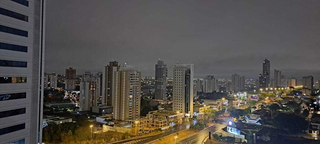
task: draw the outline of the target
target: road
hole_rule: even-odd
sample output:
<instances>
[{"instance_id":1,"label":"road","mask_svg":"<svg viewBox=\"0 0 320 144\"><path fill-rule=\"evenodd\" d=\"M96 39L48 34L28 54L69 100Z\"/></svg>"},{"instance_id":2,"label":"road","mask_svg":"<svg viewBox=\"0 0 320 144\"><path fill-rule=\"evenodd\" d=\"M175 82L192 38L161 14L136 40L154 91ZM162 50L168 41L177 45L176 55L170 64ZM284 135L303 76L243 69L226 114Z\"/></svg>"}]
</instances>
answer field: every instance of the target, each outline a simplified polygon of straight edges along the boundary
<instances>
[{"instance_id":1,"label":"road","mask_svg":"<svg viewBox=\"0 0 320 144\"><path fill-rule=\"evenodd\" d=\"M226 126L222 124L215 123L214 126L212 126L204 130L203 130L196 134L192 136L179 141L178 142L178 143L185 144L200 144L205 140L203 139L207 139L205 138L208 137L210 130L213 133L218 133L222 132L222 128L223 128Z\"/></svg>"},{"instance_id":2,"label":"road","mask_svg":"<svg viewBox=\"0 0 320 144\"><path fill-rule=\"evenodd\" d=\"M175 133L182 130L186 129L186 125L179 125L177 126L172 129L161 134L149 137L147 138L149 139L145 139L136 143L137 144L144 144L160 138L162 138L173 133Z\"/></svg>"},{"instance_id":3,"label":"road","mask_svg":"<svg viewBox=\"0 0 320 144\"><path fill-rule=\"evenodd\" d=\"M173 133L175 133L179 131L184 130L186 128L186 124L181 124L183 125L178 125L175 127L171 128L171 129L164 132L160 134L148 137L143 137L137 138L132 140L132 139L120 141L119 142L115 142L112 144L121 144L119 143L124 144L122 143L131 144L144 144L160 138L164 137Z\"/></svg>"}]
</instances>

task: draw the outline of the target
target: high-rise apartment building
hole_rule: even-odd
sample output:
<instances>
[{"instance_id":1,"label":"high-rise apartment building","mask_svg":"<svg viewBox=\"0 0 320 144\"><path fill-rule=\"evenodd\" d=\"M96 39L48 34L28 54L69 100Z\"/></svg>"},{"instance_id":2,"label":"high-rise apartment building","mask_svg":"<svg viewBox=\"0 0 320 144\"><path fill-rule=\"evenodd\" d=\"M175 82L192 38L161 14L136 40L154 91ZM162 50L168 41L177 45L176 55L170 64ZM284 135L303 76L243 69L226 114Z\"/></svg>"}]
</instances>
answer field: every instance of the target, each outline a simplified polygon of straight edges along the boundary
<instances>
[{"instance_id":1,"label":"high-rise apartment building","mask_svg":"<svg viewBox=\"0 0 320 144\"><path fill-rule=\"evenodd\" d=\"M177 64L174 66L173 73L173 111L183 113L191 117L193 116L193 82L194 72L194 68L193 64Z\"/></svg>"},{"instance_id":2,"label":"high-rise apartment building","mask_svg":"<svg viewBox=\"0 0 320 144\"><path fill-rule=\"evenodd\" d=\"M109 65L105 66L103 73L102 92L102 105L114 106L113 105L113 93L114 77L114 73L118 71L119 70L119 66L117 61L113 61L109 62Z\"/></svg>"},{"instance_id":3,"label":"high-rise apartment building","mask_svg":"<svg viewBox=\"0 0 320 144\"><path fill-rule=\"evenodd\" d=\"M44 81L44 15L44 0L1 0L0 3L0 143L5 144L9 143L16 144L34 144L41 143L42 129L42 110Z\"/></svg>"},{"instance_id":4,"label":"high-rise apartment building","mask_svg":"<svg viewBox=\"0 0 320 144\"><path fill-rule=\"evenodd\" d=\"M80 84L80 97L79 101L80 105L80 111L88 111L92 109L92 107L96 107L99 106L100 101L99 101L101 89L101 78L99 72L97 75L93 75L89 72L85 72L85 73L82 78Z\"/></svg>"},{"instance_id":5,"label":"high-rise apartment building","mask_svg":"<svg viewBox=\"0 0 320 144\"><path fill-rule=\"evenodd\" d=\"M121 70L115 72L114 75L113 96L113 115L114 119L118 120L127 121L132 121L137 119L140 118L140 112L141 90L141 73L135 70L123 68L119 69Z\"/></svg>"},{"instance_id":6,"label":"high-rise apartment building","mask_svg":"<svg viewBox=\"0 0 320 144\"><path fill-rule=\"evenodd\" d=\"M56 73L50 73L52 74L45 73L44 76L44 88L47 89L56 89L57 87L57 77Z\"/></svg>"},{"instance_id":7,"label":"high-rise apartment building","mask_svg":"<svg viewBox=\"0 0 320 144\"><path fill-rule=\"evenodd\" d=\"M289 79L288 78L288 82L287 86L289 87L293 87L297 86L297 79L292 77Z\"/></svg>"},{"instance_id":8,"label":"high-rise apartment building","mask_svg":"<svg viewBox=\"0 0 320 144\"><path fill-rule=\"evenodd\" d=\"M263 62L263 77L264 75L266 79L266 83L268 87L270 84L270 61L267 59L266 58Z\"/></svg>"},{"instance_id":9,"label":"high-rise apartment building","mask_svg":"<svg viewBox=\"0 0 320 144\"><path fill-rule=\"evenodd\" d=\"M242 91L245 90L245 76L241 76L237 74L233 74L231 78L231 91L236 92Z\"/></svg>"},{"instance_id":10,"label":"high-rise apartment building","mask_svg":"<svg viewBox=\"0 0 320 144\"><path fill-rule=\"evenodd\" d=\"M67 70L66 68L65 77L65 89L67 90L71 90L69 91L75 90L76 86L76 78L77 80L76 75L76 70L71 67L70 66Z\"/></svg>"},{"instance_id":11,"label":"high-rise apartment building","mask_svg":"<svg viewBox=\"0 0 320 144\"><path fill-rule=\"evenodd\" d=\"M304 76L302 79L302 84L305 89L308 89L312 91L313 90L314 80L313 76Z\"/></svg>"},{"instance_id":12,"label":"high-rise apartment building","mask_svg":"<svg viewBox=\"0 0 320 144\"><path fill-rule=\"evenodd\" d=\"M266 60L263 60L263 70L261 75L260 73L259 80L259 87L262 88L266 88L270 86L270 61L268 59L264 59Z\"/></svg>"},{"instance_id":13,"label":"high-rise apartment building","mask_svg":"<svg viewBox=\"0 0 320 144\"><path fill-rule=\"evenodd\" d=\"M207 93L213 93L211 92L216 91L216 80L214 76L213 75L209 75L205 77L204 80L204 85L203 89L204 87L204 92Z\"/></svg>"},{"instance_id":14,"label":"high-rise apartment building","mask_svg":"<svg viewBox=\"0 0 320 144\"><path fill-rule=\"evenodd\" d=\"M272 87L281 87L282 85L281 80L282 80L281 76L282 77L281 71L279 70L274 69L274 86Z\"/></svg>"},{"instance_id":15,"label":"high-rise apartment building","mask_svg":"<svg viewBox=\"0 0 320 144\"><path fill-rule=\"evenodd\" d=\"M317 80L314 85L315 85L314 88L315 89L320 89L320 81L318 80Z\"/></svg>"},{"instance_id":16,"label":"high-rise apartment building","mask_svg":"<svg viewBox=\"0 0 320 144\"><path fill-rule=\"evenodd\" d=\"M237 92L241 91L240 90L240 76L237 74L233 74L231 79L232 89L231 87L232 91Z\"/></svg>"},{"instance_id":17,"label":"high-rise apartment building","mask_svg":"<svg viewBox=\"0 0 320 144\"><path fill-rule=\"evenodd\" d=\"M102 105L102 101L103 91L103 76L102 72L98 72L95 77L96 77L97 81L97 85L96 88L98 91L97 90L97 95L101 98L101 102L100 100L99 105Z\"/></svg>"},{"instance_id":18,"label":"high-rise apartment building","mask_svg":"<svg viewBox=\"0 0 320 144\"><path fill-rule=\"evenodd\" d=\"M285 76L283 74L281 77L281 87L287 87L287 80Z\"/></svg>"},{"instance_id":19,"label":"high-rise apartment building","mask_svg":"<svg viewBox=\"0 0 320 144\"><path fill-rule=\"evenodd\" d=\"M246 90L245 89L245 76L241 76L240 79L240 85L239 88L240 86L240 91Z\"/></svg>"},{"instance_id":20,"label":"high-rise apartment building","mask_svg":"<svg viewBox=\"0 0 320 144\"><path fill-rule=\"evenodd\" d=\"M166 97L166 93L167 77L167 67L165 63L163 61L159 60L155 66L155 99L164 100Z\"/></svg>"},{"instance_id":21,"label":"high-rise apartment building","mask_svg":"<svg viewBox=\"0 0 320 144\"><path fill-rule=\"evenodd\" d=\"M203 90L204 84L202 83L204 83L203 80L204 79L195 79L194 82L194 94L197 94L197 92L203 92Z\"/></svg>"}]
</instances>

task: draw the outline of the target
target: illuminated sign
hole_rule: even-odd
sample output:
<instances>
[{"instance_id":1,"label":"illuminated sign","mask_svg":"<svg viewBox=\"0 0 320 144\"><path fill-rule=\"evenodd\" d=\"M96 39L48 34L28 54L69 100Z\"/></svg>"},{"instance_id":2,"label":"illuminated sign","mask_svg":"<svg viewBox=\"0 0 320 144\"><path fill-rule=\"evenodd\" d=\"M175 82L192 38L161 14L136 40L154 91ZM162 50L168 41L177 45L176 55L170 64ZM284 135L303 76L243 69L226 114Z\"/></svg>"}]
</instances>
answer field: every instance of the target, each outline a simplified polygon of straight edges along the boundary
<instances>
[{"instance_id":1,"label":"illuminated sign","mask_svg":"<svg viewBox=\"0 0 320 144\"><path fill-rule=\"evenodd\" d=\"M240 135L240 130L237 129L232 127L227 126L227 132L232 133L230 134Z\"/></svg>"},{"instance_id":2,"label":"illuminated sign","mask_svg":"<svg viewBox=\"0 0 320 144\"><path fill-rule=\"evenodd\" d=\"M248 95L245 93L239 92L238 91L237 96L242 97L246 97Z\"/></svg>"},{"instance_id":3,"label":"illuminated sign","mask_svg":"<svg viewBox=\"0 0 320 144\"><path fill-rule=\"evenodd\" d=\"M258 101L259 99L260 98L256 95L252 95L251 97L251 101L252 100Z\"/></svg>"}]
</instances>

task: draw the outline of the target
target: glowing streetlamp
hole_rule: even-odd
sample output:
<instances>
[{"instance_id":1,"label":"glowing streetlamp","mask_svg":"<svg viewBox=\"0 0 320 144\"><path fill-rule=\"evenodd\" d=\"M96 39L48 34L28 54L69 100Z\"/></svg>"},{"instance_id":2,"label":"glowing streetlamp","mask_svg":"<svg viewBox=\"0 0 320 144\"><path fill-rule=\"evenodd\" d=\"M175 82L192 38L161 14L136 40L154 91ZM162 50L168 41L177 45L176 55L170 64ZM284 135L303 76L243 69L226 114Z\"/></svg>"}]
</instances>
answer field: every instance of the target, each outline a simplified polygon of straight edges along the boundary
<instances>
[{"instance_id":1,"label":"glowing streetlamp","mask_svg":"<svg viewBox=\"0 0 320 144\"><path fill-rule=\"evenodd\" d=\"M137 136L138 132L137 126L139 122L139 121L136 120L135 123L136 134Z\"/></svg>"},{"instance_id":2,"label":"glowing streetlamp","mask_svg":"<svg viewBox=\"0 0 320 144\"><path fill-rule=\"evenodd\" d=\"M176 144L176 141L178 137L179 136L174 136L175 142Z\"/></svg>"},{"instance_id":3,"label":"glowing streetlamp","mask_svg":"<svg viewBox=\"0 0 320 144\"><path fill-rule=\"evenodd\" d=\"M93 125L90 125L91 133L91 142L93 138L93 133L92 128L93 130Z\"/></svg>"}]
</instances>

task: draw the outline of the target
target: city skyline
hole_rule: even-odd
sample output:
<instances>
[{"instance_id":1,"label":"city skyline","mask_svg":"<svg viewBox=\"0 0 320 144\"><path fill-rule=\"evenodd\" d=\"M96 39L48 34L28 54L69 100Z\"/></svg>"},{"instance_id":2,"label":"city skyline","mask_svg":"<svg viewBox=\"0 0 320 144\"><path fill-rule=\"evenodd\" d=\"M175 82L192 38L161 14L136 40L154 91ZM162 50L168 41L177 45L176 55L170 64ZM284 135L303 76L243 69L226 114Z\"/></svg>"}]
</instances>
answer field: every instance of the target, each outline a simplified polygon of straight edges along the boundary
<instances>
[{"instance_id":1,"label":"city skyline","mask_svg":"<svg viewBox=\"0 0 320 144\"><path fill-rule=\"evenodd\" d=\"M154 76L154 64L158 58L165 61L169 71L173 69L173 65L178 61L182 63L193 63L195 67L195 77L204 77L208 75L214 75L218 78L227 78L235 72L248 78L257 78L261 72L261 61L266 57L273 63L271 69L278 69L287 77L293 76L299 78L305 75L313 75L315 79L319 79L320 72L318 63L313 63L320 50L318 41L320 20L318 19L320 11L318 8L320 4L314 1L310 1L302 3L298 1L288 4L283 1L257 1L243 2L217 1L213 2L207 1L197 3L189 1L168 3L164 2L150 1L130 2L124 3L120 1L94 1L90 2L84 1L63 1L64 5L61 5L62 1L47 1L47 29L46 72L53 72L62 73L64 69L71 66L81 73L85 71L99 71L111 61L115 60L121 63L127 63L135 66L135 68L141 71L143 76ZM78 19L79 14L84 19ZM167 76L172 77L170 71ZM229 9L224 9L227 4ZM268 7L273 7L269 11Z\"/></svg>"},{"instance_id":2,"label":"city skyline","mask_svg":"<svg viewBox=\"0 0 320 144\"><path fill-rule=\"evenodd\" d=\"M299 143L318 144L320 135L320 64L317 59L320 52L320 0L303 1L299 0L284 1L272 0L259 1L253 0L240 1L230 0L197 1L191 0L170 1L148 0L130 1L92 0L0 0L0 144L74 144L119 143L152 144L177 144L246 143L250 144L271 143Z\"/></svg>"},{"instance_id":3,"label":"city skyline","mask_svg":"<svg viewBox=\"0 0 320 144\"><path fill-rule=\"evenodd\" d=\"M318 75L320 72L311 72L304 70L306 71L301 70L301 73L294 73L290 75L288 74L283 74L282 71L284 70L280 69L273 69L279 71L282 73L281 76L286 76L287 78L285 79L294 78L301 80L304 76L309 75L311 75L315 77L315 80L319 78L320 78L320 75ZM80 76L86 73L87 72L100 73L104 71L105 67L109 66L109 63L112 62L119 62L115 60L111 61L109 61L107 65L104 66L98 70L88 70L84 71L81 73L77 74L77 76ZM229 76L235 74L241 74L241 75L243 74L236 71L235 72L230 74L230 75L226 75L221 77L215 77L218 79L227 79L231 80L233 79ZM260 74L254 75L248 75L248 76L244 74L242 75L248 79L254 79L259 80L259 75L261 75L261 73L260 71ZM275 75L275 71L270 71L270 86L272 85L272 81L274 81ZM220 74L216 74L210 73L212 74L200 75L193 77L196 78L200 78L204 79L209 75L218 75ZM45 71L45 73L51 74L49 73L60 75L64 75L65 77L65 72L57 73L56 71L50 72L52 71ZM126 63L124 63L123 66L130 67L131 69L135 69L140 70L133 65ZM151 77L155 78L155 74L154 73L156 72L155 69L153 74L148 75L144 75L142 72L142 78L147 77ZM168 72L167 80L168 79L173 79L173 73ZM270 66L270 70L271 69L274 67ZM264 69L262 68L259 70L262 71ZM179 62L176 62L176 64L179 64ZM69 68L75 68L70 66ZM260 61L263 62L264 60ZM166 69L170 70L169 68ZM229 70L227 69L226 69L227 71Z\"/></svg>"}]
</instances>

